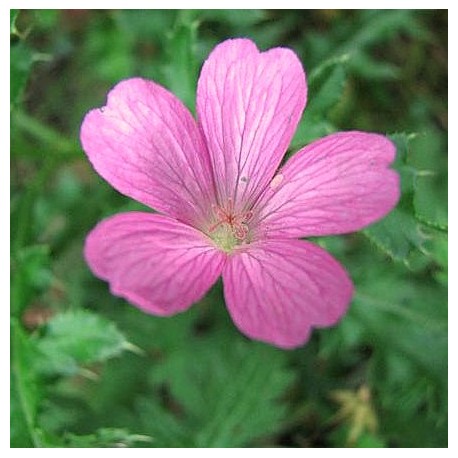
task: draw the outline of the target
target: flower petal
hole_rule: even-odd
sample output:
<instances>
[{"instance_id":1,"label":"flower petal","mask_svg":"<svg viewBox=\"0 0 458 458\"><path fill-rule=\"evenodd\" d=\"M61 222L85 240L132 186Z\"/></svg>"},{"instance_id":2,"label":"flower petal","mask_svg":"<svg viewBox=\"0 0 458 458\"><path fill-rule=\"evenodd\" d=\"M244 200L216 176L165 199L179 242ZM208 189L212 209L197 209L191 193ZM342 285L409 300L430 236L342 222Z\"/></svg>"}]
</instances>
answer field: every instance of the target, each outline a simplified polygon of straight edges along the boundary
<instances>
[{"instance_id":1,"label":"flower petal","mask_svg":"<svg viewBox=\"0 0 458 458\"><path fill-rule=\"evenodd\" d=\"M346 233L358 230L380 219L395 207L400 195L399 175L394 171L388 168L395 156L395 146L385 136L355 131L332 134L309 145L298 152L290 159L274 178L259 204L259 218L257 223L265 237L304 237Z\"/></svg>"},{"instance_id":2,"label":"flower petal","mask_svg":"<svg viewBox=\"0 0 458 458\"><path fill-rule=\"evenodd\" d=\"M344 314L351 299L353 289L351 281L342 266L328 253L314 244L298 240L267 240L252 244L249 248L230 257L223 271L224 292L228 309L237 327L248 336L284 348L293 348L304 344L310 336L311 328L334 325Z\"/></svg>"},{"instance_id":3,"label":"flower petal","mask_svg":"<svg viewBox=\"0 0 458 458\"><path fill-rule=\"evenodd\" d=\"M198 84L197 95L197 114L207 142L213 166L219 203L224 205L230 197L235 203L235 211L239 211L257 198L259 191L269 182L278 166L290 142L305 106L307 90L304 71L299 60L292 50L281 48L276 48L260 53L253 42L247 39L230 39L217 46L204 63Z\"/></svg>"},{"instance_id":4,"label":"flower petal","mask_svg":"<svg viewBox=\"0 0 458 458\"><path fill-rule=\"evenodd\" d=\"M172 219L161 215L138 212L130 212L109 217L98 224L87 237L85 247L85 258L95 275L109 282L113 294L126 299L145 311L156 315L171 315L186 309L201 298L217 279L221 273L226 256L217 250L203 234L191 227Z\"/></svg>"},{"instance_id":5,"label":"flower petal","mask_svg":"<svg viewBox=\"0 0 458 458\"><path fill-rule=\"evenodd\" d=\"M196 224L196 219L205 218L205 203L212 205L214 197L213 179L207 150L201 134L193 117L183 104L170 92L153 82L138 78L133 78L119 83L108 93L107 106L90 111L86 116L81 127L81 139L82 145L96 171L120 192L164 213L189 223Z\"/></svg>"}]
</instances>

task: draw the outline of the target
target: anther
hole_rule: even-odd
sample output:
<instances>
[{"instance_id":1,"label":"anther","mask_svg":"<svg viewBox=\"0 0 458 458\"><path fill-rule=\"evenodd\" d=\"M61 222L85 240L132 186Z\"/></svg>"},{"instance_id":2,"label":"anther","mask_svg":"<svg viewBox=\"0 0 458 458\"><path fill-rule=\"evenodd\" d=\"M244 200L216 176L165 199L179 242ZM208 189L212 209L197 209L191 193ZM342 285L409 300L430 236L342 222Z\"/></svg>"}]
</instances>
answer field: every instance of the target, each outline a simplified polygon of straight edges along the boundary
<instances>
[{"instance_id":1,"label":"anther","mask_svg":"<svg viewBox=\"0 0 458 458\"><path fill-rule=\"evenodd\" d=\"M234 213L234 203L232 198L229 198L225 207L213 205L213 210L217 218L217 222L211 226L208 230L211 234L213 232L222 225L227 224L229 227L233 235L236 239L241 241L245 239L249 231L247 224L253 216L253 212L250 210L238 215Z\"/></svg>"}]
</instances>

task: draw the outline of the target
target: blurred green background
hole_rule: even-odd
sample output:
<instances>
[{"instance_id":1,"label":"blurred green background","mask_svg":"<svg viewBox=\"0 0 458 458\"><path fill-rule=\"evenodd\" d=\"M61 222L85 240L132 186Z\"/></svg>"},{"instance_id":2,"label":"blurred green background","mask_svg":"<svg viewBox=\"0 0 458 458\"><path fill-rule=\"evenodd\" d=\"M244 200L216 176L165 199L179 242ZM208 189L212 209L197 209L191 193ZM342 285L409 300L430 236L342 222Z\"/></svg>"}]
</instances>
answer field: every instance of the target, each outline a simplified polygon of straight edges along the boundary
<instances>
[{"instance_id":1,"label":"blurred green background","mask_svg":"<svg viewBox=\"0 0 458 458\"><path fill-rule=\"evenodd\" d=\"M23 447L447 447L447 10L378 10L112 10L11 10L11 342L11 446ZM137 208L141 206L117 193L92 170L79 144L79 127L86 111L103 104L108 90L119 80L137 75L153 79L173 91L193 110L199 68L213 46L224 39L239 36L252 38L262 49L281 45L294 48L307 70L310 100L288 154L311 141L336 130L357 129L388 134L397 145L396 167L402 178L402 198L397 208L386 219L357 234L316 239L347 267L357 289L348 315L334 329L316 330L306 347L285 352L247 339L236 330L225 310L221 282L199 303L178 317L166 318L149 317L110 293L106 284L91 275L81 255L85 235L103 216Z\"/></svg>"}]
</instances>

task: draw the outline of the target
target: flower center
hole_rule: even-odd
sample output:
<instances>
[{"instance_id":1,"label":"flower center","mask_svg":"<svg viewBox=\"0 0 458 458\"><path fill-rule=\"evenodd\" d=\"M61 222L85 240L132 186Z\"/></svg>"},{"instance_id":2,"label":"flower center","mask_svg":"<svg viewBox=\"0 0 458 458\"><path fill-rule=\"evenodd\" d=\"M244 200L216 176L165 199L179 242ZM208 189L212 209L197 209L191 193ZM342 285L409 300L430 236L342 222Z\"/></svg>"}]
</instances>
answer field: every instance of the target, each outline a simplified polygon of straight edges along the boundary
<instances>
[{"instance_id":1,"label":"flower center","mask_svg":"<svg viewBox=\"0 0 458 458\"><path fill-rule=\"evenodd\" d=\"M208 229L208 234L213 240L223 251L230 252L238 245L249 242L249 226L248 224L254 214L250 211L246 211L239 213L235 213L232 198L229 198L227 204L224 206L214 206L213 208L215 217L214 222Z\"/></svg>"}]
</instances>

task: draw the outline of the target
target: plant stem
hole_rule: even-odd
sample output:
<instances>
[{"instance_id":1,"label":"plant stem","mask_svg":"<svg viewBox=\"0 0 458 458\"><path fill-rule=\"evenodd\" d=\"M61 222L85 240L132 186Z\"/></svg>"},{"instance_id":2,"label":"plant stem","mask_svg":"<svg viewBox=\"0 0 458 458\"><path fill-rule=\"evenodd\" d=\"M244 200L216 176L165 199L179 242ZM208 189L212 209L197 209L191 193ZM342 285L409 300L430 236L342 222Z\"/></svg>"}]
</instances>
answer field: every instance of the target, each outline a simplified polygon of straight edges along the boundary
<instances>
[{"instance_id":1,"label":"plant stem","mask_svg":"<svg viewBox=\"0 0 458 458\"><path fill-rule=\"evenodd\" d=\"M12 323L12 347L14 347L12 351L12 368L14 376L13 378L20 406L24 416L28 432L32 443L35 448L39 448L42 447L42 442L39 434L35 427L35 415L33 411L33 407L28 402L26 391L27 391L23 369L20 358L22 343L21 329L17 319L13 318Z\"/></svg>"},{"instance_id":2,"label":"plant stem","mask_svg":"<svg viewBox=\"0 0 458 458\"><path fill-rule=\"evenodd\" d=\"M12 126L18 128L40 142L49 147L49 153L52 155L63 159L74 158L81 156L81 150L77 144L67 138L57 131L33 117L18 109L13 112L12 119Z\"/></svg>"},{"instance_id":3,"label":"plant stem","mask_svg":"<svg viewBox=\"0 0 458 458\"><path fill-rule=\"evenodd\" d=\"M17 228L12 245L13 249L13 253L27 244L27 232L30 228L30 218L32 214L32 207L37 190L46 182L56 165L56 160L51 157L49 157L43 166L28 185L20 199L17 217Z\"/></svg>"}]
</instances>

